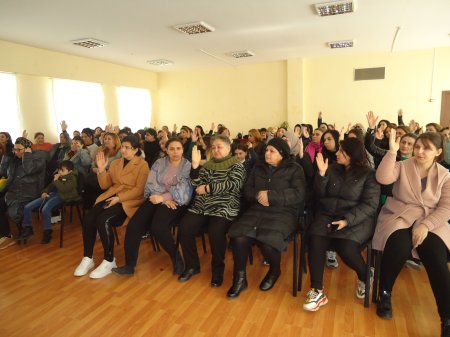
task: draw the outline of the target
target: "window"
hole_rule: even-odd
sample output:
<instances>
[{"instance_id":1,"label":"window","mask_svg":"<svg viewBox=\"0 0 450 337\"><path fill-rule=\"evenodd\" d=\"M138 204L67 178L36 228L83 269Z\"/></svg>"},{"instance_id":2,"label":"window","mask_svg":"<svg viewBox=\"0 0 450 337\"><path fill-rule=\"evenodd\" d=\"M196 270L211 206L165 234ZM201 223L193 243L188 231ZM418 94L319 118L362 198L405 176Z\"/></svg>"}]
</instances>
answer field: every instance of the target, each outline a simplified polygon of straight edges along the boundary
<instances>
[{"instance_id":1,"label":"window","mask_svg":"<svg viewBox=\"0 0 450 337\"><path fill-rule=\"evenodd\" d=\"M19 109L18 99L17 94L17 88L16 77L14 74L4 73L0 73L0 108L1 114L4 118L1 119L1 127L0 131L4 132L8 132L11 136L11 140L14 142L16 138L22 135L21 124L21 115ZM5 116L9 116L6 119Z\"/></svg>"},{"instance_id":2,"label":"window","mask_svg":"<svg viewBox=\"0 0 450 337\"><path fill-rule=\"evenodd\" d=\"M80 131L84 128L88 127L92 129L98 126L104 128L106 124L106 116L104 104L104 93L101 84L96 83L59 79L53 79L53 97L57 124L59 125L64 119L68 125L70 131L76 130Z\"/></svg>"},{"instance_id":3,"label":"window","mask_svg":"<svg viewBox=\"0 0 450 337\"><path fill-rule=\"evenodd\" d=\"M117 93L120 127L122 128L126 126L130 127L133 132L150 126L151 119L152 105L150 93L149 91L145 89L126 87L117 87Z\"/></svg>"}]
</instances>

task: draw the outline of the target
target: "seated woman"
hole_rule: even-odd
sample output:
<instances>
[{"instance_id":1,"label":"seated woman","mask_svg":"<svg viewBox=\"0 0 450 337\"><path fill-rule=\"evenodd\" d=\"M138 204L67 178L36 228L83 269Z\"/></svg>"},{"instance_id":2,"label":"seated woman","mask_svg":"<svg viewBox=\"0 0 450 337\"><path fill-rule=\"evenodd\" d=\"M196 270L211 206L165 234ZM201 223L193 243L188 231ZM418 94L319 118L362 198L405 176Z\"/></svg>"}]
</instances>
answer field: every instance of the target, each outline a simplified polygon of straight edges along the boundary
<instances>
[{"instance_id":1,"label":"seated woman","mask_svg":"<svg viewBox=\"0 0 450 337\"><path fill-rule=\"evenodd\" d=\"M337 154L337 163L329 165L327 160L319 153L316 160L318 169L314 182L314 190L316 198L316 204L315 219L308 230L309 238L309 248L308 261L310 270L311 288L307 295L303 308L308 311L317 311L321 306L326 304L328 300L323 290L323 275L325 262L324 255L329 246L332 245L345 264L356 272L358 278L356 292L357 298L365 298L365 282L366 264L360 252L360 245L368 240L373 234L380 192L380 188L376 181L374 172L368 165L363 144L355 138L348 138L343 141Z\"/></svg>"},{"instance_id":2,"label":"seated woman","mask_svg":"<svg viewBox=\"0 0 450 337\"><path fill-rule=\"evenodd\" d=\"M265 153L265 149L266 145L263 140L259 131L259 130L255 129L251 129L248 133L248 140L250 144L251 142L252 147L257 155L257 159L264 160Z\"/></svg>"},{"instance_id":3,"label":"seated woman","mask_svg":"<svg viewBox=\"0 0 450 337\"><path fill-rule=\"evenodd\" d=\"M103 152L99 151L96 156L97 166L97 175L100 186L104 191L97 199L94 206L86 215L83 220L83 234L84 256L81 262L74 272L74 276L82 276L86 274L94 267L93 251L98 232L104 249L104 261L90 274L90 278L101 278L111 273L111 269L116 267L114 255L114 236L112 227L121 226L127 218L132 218L135 213L144 200L144 186L148 176L149 170L148 166L144 159L140 156L139 141L136 136L131 135L124 138L121 148L122 158L111 163L110 169L106 171L108 161Z\"/></svg>"},{"instance_id":4,"label":"seated woman","mask_svg":"<svg viewBox=\"0 0 450 337\"><path fill-rule=\"evenodd\" d=\"M8 181L2 192L0 199L0 239L1 245L0 249L3 249L15 243L11 234L8 216L20 227L23 217L23 211L26 204L39 196L45 184L45 175L46 161L40 156L35 154L32 150L32 142L23 137L18 137L15 142L13 149L14 153L14 157L7 160L3 160L3 165L0 166L0 176L8 177Z\"/></svg>"},{"instance_id":5,"label":"seated woman","mask_svg":"<svg viewBox=\"0 0 450 337\"><path fill-rule=\"evenodd\" d=\"M380 164L376 174L377 180L384 185L394 183L393 196L388 198L379 215L376 229L373 240L373 248L383 251L380 280L380 295L377 307L377 315L390 320L392 316L391 294L395 281L405 262L410 256L419 257L427 272L437 305L442 324L443 336L450 336L450 274L446 260L450 250L450 226L447 222L450 218L450 172L437 163L442 159L444 146L443 139L439 133L429 132L419 136L414 145L414 157L404 161L396 161L396 155L400 144L395 139L395 131L390 134L390 149Z\"/></svg>"},{"instance_id":6,"label":"seated woman","mask_svg":"<svg viewBox=\"0 0 450 337\"><path fill-rule=\"evenodd\" d=\"M168 156L158 159L152 166L146 183L144 196L146 200L139 208L128 224L125 237L125 265L119 268L113 268L113 272L122 275L132 275L137 262L141 238L147 227L149 231L161 245L171 258L173 265L174 274L181 274L184 269L183 261L174 242L171 232L171 227L175 224L172 222L182 215L191 200L193 189L190 183L189 175L191 167L191 163L183 157L183 145L177 137L168 140L166 144Z\"/></svg>"},{"instance_id":7,"label":"seated woman","mask_svg":"<svg viewBox=\"0 0 450 337\"><path fill-rule=\"evenodd\" d=\"M78 173L84 177L87 176L90 171L91 165L91 157L81 137L76 135L72 140L70 150L66 155L64 159L69 160L74 164L74 166Z\"/></svg>"},{"instance_id":8,"label":"seated woman","mask_svg":"<svg viewBox=\"0 0 450 337\"><path fill-rule=\"evenodd\" d=\"M0 164L2 161L3 157L8 158L6 157L12 158L13 156L13 145L10 134L7 132L0 132L0 152L1 150L0 157Z\"/></svg>"},{"instance_id":9,"label":"seated woman","mask_svg":"<svg viewBox=\"0 0 450 337\"><path fill-rule=\"evenodd\" d=\"M245 169L235 156L230 153L231 145L228 136L218 135L212 138L212 158L201 167L199 165L201 158L200 152L195 146L192 152L192 168L190 174L191 180L196 192L192 205L181 220L179 228L179 238L185 263L185 269L179 278L180 283L187 281L194 275L200 273L200 264L195 239L201 228L207 226L208 233L212 254L212 274L211 287L219 287L223 282L224 262L227 243L226 234L232 221L238 215L240 207L240 193L245 177Z\"/></svg>"},{"instance_id":10,"label":"seated woman","mask_svg":"<svg viewBox=\"0 0 450 337\"><path fill-rule=\"evenodd\" d=\"M290 149L288 144L280 138L274 138L267 143L265 162L257 162L244 187L244 196L250 204L250 208L231 226L229 233L233 254L234 262L233 283L226 296L232 298L238 297L241 291L247 289L246 270L246 263L252 244L256 243L260 248L264 257L270 265L270 269L258 287L263 291L271 290L281 273L280 267L281 253L287 249L287 238L296 228L299 207L303 204L305 192L305 180L302 168L290 156Z\"/></svg>"}]
</instances>

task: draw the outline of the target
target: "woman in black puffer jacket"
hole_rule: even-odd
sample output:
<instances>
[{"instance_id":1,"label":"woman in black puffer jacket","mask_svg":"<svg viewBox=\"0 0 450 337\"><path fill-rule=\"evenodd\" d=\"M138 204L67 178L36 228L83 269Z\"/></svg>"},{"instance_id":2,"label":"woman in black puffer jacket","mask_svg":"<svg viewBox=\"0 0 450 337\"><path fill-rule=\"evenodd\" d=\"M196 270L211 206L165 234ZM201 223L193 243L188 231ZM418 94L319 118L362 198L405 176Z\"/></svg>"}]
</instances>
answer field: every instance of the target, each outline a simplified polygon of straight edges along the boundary
<instances>
[{"instance_id":1,"label":"woman in black puffer jacket","mask_svg":"<svg viewBox=\"0 0 450 337\"><path fill-rule=\"evenodd\" d=\"M232 243L234 266L233 284L226 295L231 298L239 296L240 292L247 288L246 271L246 263L252 243L257 243L261 249L265 258L270 263L270 268L260 285L261 290L266 291L271 289L280 275L280 268L281 252L287 249L287 238L296 228L299 207L303 206L305 191L305 180L303 170L290 156L290 149L287 143L280 138L273 138L268 142L265 154L265 162L257 162L254 167L244 187L244 197L251 205L238 221L233 224L229 231Z\"/></svg>"},{"instance_id":2,"label":"woman in black puffer jacket","mask_svg":"<svg viewBox=\"0 0 450 337\"><path fill-rule=\"evenodd\" d=\"M355 138L348 138L341 143L340 149L337 153L337 164L328 165L328 160L324 160L322 155L318 153L317 160L318 171L314 181L314 188L316 199L316 205L315 218L309 230L309 252L308 256L311 279L311 290L303 307L307 311L315 311L328 302L323 290L323 273L325 262L324 255L331 243L344 262L357 273L358 277L357 289L356 293L358 298L364 298L364 290L366 265L358 247L373 235L380 192L380 188L375 179L374 172L368 165L365 150L363 144Z\"/></svg>"}]
</instances>

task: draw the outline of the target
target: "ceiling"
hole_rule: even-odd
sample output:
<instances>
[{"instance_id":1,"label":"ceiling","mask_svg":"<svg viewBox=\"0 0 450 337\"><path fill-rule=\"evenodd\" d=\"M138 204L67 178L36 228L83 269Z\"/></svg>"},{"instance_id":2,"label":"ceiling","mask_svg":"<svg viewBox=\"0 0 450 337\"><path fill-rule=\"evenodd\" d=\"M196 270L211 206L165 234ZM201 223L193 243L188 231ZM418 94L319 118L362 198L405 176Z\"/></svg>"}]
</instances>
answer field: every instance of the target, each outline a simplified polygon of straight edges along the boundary
<instances>
[{"instance_id":1,"label":"ceiling","mask_svg":"<svg viewBox=\"0 0 450 337\"><path fill-rule=\"evenodd\" d=\"M284 60L292 58L331 56L391 51L392 44L397 27L401 27L393 48L393 52L450 46L450 0L357 0L356 13L323 17L319 17L314 10L313 1L297 0L125 0L0 0L0 40L8 41L158 72L260 63ZM215 28L214 32L196 35L186 35L174 30L173 25L204 21ZM69 41L82 38L95 38L109 43L106 47L89 49L74 45ZM355 39L355 47L346 49L329 49L327 41ZM249 58L234 59L227 54L237 50L252 50L256 55ZM154 59L167 59L173 61L173 65L163 67L153 66L145 62Z\"/></svg>"}]
</instances>

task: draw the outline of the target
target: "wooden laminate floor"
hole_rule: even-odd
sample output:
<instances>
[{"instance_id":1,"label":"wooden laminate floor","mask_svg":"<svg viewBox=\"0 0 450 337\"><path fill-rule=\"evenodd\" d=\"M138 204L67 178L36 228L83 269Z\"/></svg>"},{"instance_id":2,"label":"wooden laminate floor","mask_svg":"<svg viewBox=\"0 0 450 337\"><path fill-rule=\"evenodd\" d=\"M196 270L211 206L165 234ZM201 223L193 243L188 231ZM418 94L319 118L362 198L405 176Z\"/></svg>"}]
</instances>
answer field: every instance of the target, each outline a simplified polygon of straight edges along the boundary
<instances>
[{"instance_id":1,"label":"wooden laminate floor","mask_svg":"<svg viewBox=\"0 0 450 337\"><path fill-rule=\"evenodd\" d=\"M390 322L377 318L373 303L367 310L355 295L355 274L342 264L335 270L325 270L325 289L330 303L314 313L304 311L301 307L309 286L309 276L303 278L303 291L295 298L291 295L292 275L292 245L289 252L283 255L282 266L283 273L275 287L270 292L262 292L257 288L267 269L262 263L259 252L254 248L255 263L247 269L249 288L237 300L227 300L225 294L231 283L232 255L228 251L224 286L217 289L210 288L210 254L204 255L199 245L202 267L202 272L186 283L179 283L172 274L170 260L164 252L154 253L150 241L144 241L141 246L137 270L133 277L108 276L103 279L93 280L87 276L78 278L73 276L73 271L82 258L82 240L79 223L67 224L64 249L59 248L59 225L55 225L54 238L49 245L40 245L41 228L34 229L37 234L25 245L15 245L0 251L0 337L33 336L251 336L371 336L406 336L437 337L440 332L440 323L431 289L425 272L404 268L398 280L393 294L394 317ZM95 260L98 265L102 258L102 249L99 240L96 245ZM123 264L123 245L115 249L119 265ZM119 231L122 240L124 234Z\"/></svg>"}]
</instances>

